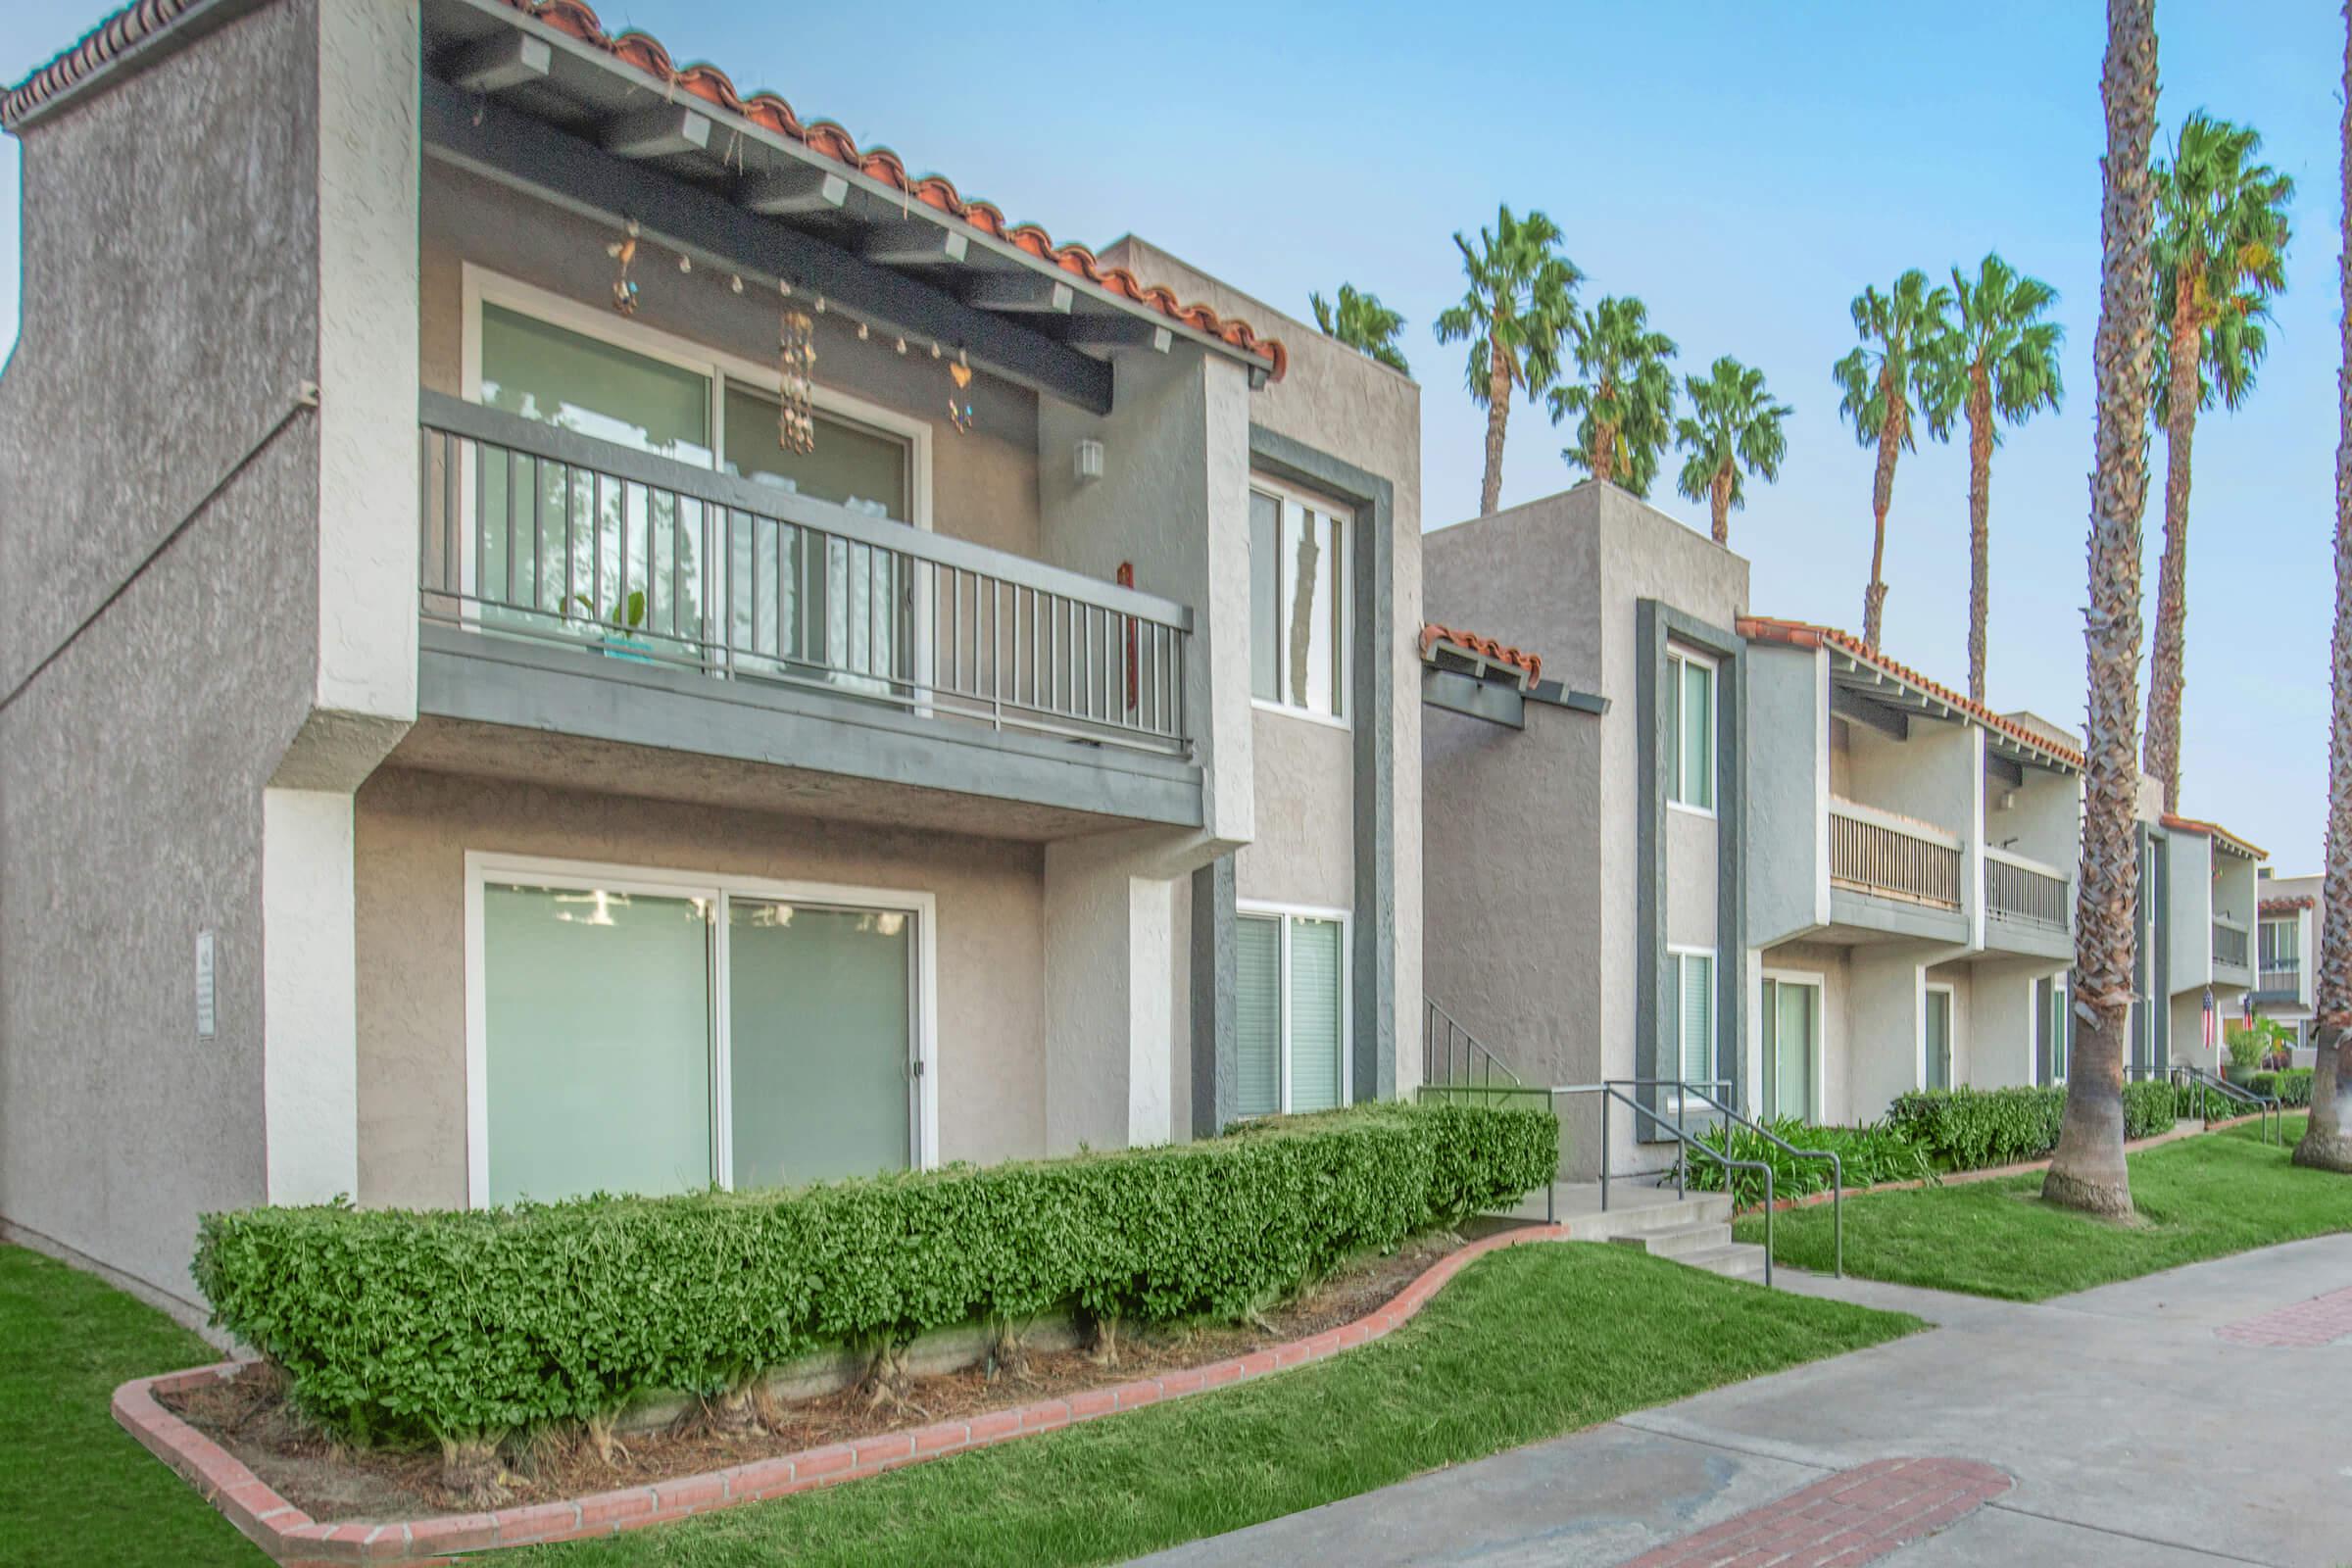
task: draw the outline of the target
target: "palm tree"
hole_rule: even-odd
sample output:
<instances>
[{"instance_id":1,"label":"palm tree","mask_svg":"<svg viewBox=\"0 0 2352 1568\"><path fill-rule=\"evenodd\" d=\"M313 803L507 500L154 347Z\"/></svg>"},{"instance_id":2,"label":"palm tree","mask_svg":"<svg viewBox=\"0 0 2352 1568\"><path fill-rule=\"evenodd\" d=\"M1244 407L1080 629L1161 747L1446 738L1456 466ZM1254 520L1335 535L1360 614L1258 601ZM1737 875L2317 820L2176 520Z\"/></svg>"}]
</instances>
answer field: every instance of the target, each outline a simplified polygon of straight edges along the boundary
<instances>
[{"instance_id":1,"label":"palm tree","mask_svg":"<svg viewBox=\"0 0 2352 1568\"><path fill-rule=\"evenodd\" d=\"M1397 341L1405 320L1400 314L1384 306L1376 295L1358 292L1345 281L1339 286L1337 310L1319 293L1310 293L1310 303L1318 329L1401 373L1410 374L1409 367Z\"/></svg>"},{"instance_id":2,"label":"palm tree","mask_svg":"<svg viewBox=\"0 0 2352 1568\"><path fill-rule=\"evenodd\" d=\"M2165 810L2176 811L2180 801L2180 719L2184 680L2185 551L2195 416L2217 399L2234 411L2248 394L2267 346L2268 302L2282 286L2292 179L2256 161L2262 142L2256 131L2199 114L2191 114L2180 128L2172 160L2155 168L2157 310L2161 323L2156 416L2166 434L2165 546L2160 569L2144 758L2145 770L2162 782Z\"/></svg>"},{"instance_id":3,"label":"palm tree","mask_svg":"<svg viewBox=\"0 0 2352 1568\"><path fill-rule=\"evenodd\" d=\"M2339 437L2336 459L2335 604L2331 658L2331 707L2328 802L2319 959L2314 1001L2318 1027L2314 1082L2307 1131L2292 1152L2295 1164L2352 1173L2352 10L2348 10L2340 174L2346 202L2339 267L2340 313Z\"/></svg>"},{"instance_id":4,"label":"palm tree","mask_svg":"<svg viewBox=\"0 0 2352 1568\"><path fill-rule=\"evenodd\" d=\"M1501 206L1494 229L1481 229L1476 250L1457 231L1452 238L1461 252L1468 285L1461 303L1440 314L1434 326L1440 343L1471 340L1465 377L1472 400L1489 411L1480 514L1492 514L1498 504L1507 416L1514 384L1536 398L1557 378L1563 343L1575 324L1575 290L1583 275L1558 249L1562 232L1544 213L1531 211L1523 221Z\"/></svg>"},{"instance_id":5,"label":"palm tree","mask_svg":"<svg viewBox=\"0 0 2352 1568\"><path fill-rule=\"evenodd\" d=\"M1880 644L1886 587L1883 576L1886 525L1899 451L1914 449L1913 405L1916 400L1937 439L1948 429L1949 407L1936 401L1932 360L1926 350L1942 334L1952 298L1949 289L1931 285L1925 273L1915 269L1903 272L1886 295L1870 286L1851 302L1852 319L1861 343L1832 368L1841 394L1840 413L1852 423L1858 444L1878 448L1873 499L1875 534L1870 577L1864 605L1863 639L1874 652Z\"/></svg>"},{"instance_id":6,"label":"palm tree","mask_svg":"<svg viewBox=\"0 0 2352 1568\"><path fill-rule=\"evenodd\" d=\"M2136 959L2138 869L2133 838L2136 794L2137 665L2140 644L2140 527L2147 490L2147 432L2153 330L2152 196L2149 163L2158 82L2152 0L2108 0L2108 38L2100 90L2108 139L2102 172L2100 313L2094 345L2096 406L2085 628L2087 685L2082 856L2077 884L2075 966L2070 990L2076 1024L2060 1137L2041 1191L2045 1201L2103 1214L2129 1214L2132 1204L2123 1148L2123 1067Z\"/></svg>"},{"instance_id":7,"label":"palm tree","mask_svg":"<svg viewBox=\"0 0 2352 1568\"><path fill-rule=\"evenodd\" d=\"M1726 355L1715 362L1707 377L1685 377L1693 413L1676 420L1676 447L1689 453L1678 478L1679 493L1692 501L1708 501L1712 512L1712 536L1718 545L1728 545L1728 512L1743 505L1742 470L1774 482L1787 450L1782 421L1792 414L1792 408L1774 402L1760 372Z\"/></svg>"},{"instance_id":8,"label":"palm tree","mask_svg":"<svg viewBox=\"0 0 2352 1568\"><path fill-rule=\"evenodd\" d=\"M1575 334L1574 359L1582 380L1549 392L1550 416L1555 425L1571 416L1579 416L1574 446L1562 450L1563 461L1605 482L1616 483L1637 496L1645 496L1657 472L1661 455L1671 440L1675 387L1669 361L1678 351L1672 340L1648 327L1645 306L1636 297L1605 297L1582 318Z\"/></svg>"},{"instance_id":9,"label":"palm tree","mask_svg":"<svg viewBox=\"0 0 2352 1568\"><path fill-rule=\"evenodd\" d=\"M1969 694L1974 702L1984 703L1988 609L1989 477L1992 451L2001 439L1999 424L2021 424L2040 408L2059 409L2063 395L2059 358L2063 327L2039 318L2057 301L2056 291L2040 280L2019 274L1996 254L1986 254L1973 281L1956 266L1952 270L1955 310L1950 329L1936 347L1940 406L1956 402L1964 412L1969 432L1971 558Z\"/></svg>"}]
</instances>

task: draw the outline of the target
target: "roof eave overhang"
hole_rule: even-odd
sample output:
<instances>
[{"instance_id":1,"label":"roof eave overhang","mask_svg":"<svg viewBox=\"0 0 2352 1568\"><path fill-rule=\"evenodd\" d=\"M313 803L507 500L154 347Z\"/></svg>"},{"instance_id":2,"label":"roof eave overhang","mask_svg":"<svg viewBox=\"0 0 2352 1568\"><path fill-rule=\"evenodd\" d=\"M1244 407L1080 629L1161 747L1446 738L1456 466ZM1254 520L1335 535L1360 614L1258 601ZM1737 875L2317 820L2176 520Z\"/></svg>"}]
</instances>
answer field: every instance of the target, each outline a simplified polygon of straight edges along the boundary
<instances>
[{"instance_id":1,"label":"roof eave overhang","mask_svg":"<svg viewBox=\"0 0 2352 1568\"><path fill-rule=\"evenodd\" d=\"M2022 767L2034 767L2064 776L2079 775L2082 767L2067 757L2033 744L1994 726L1939 696L1825 639L1817 645L1828 655L1832 684L1851 698L1902 716L1977 726L1984 733L1986 753Z\"/></svg>"},{"instance_id":2,"label":"roof eave overhang","mask_svg":"<svg viewBox=\"0 0 2352 1568\"><path fill-rule=\"evenodd\" d=\"M601 150L712 195L732 183L726 198L748 214L744 201L773 192L772 201L817 221L822 239L873 266L897 271L946 296L955 306L1045 344L1089 358L1122 348L1167 352L1179 341L1245 368L1253 387L1263 385L1275 368L1270 359L1114 291L926 203L854 167L692 93L665 90L629 64L500 0L423 0L424 74L474 100L538 121L565 134L593 133ZM763 214L759 220L780 230L807 231Z\"/></svg>"}]
</instances>

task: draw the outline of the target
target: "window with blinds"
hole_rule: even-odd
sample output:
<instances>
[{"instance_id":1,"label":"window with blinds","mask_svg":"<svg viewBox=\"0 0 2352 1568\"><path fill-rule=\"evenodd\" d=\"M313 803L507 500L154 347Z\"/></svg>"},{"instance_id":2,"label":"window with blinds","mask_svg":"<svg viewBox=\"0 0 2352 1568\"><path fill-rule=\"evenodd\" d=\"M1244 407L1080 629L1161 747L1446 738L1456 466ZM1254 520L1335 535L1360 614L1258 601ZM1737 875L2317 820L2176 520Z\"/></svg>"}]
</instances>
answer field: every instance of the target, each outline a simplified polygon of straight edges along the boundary
<instances>
[{"instance_id":1,"label":"window with blinds","mask_svg":"<svg viewBox=\"0 0 2352 1568\"><path fill-rule=\"evenodd\" d=\"M2062 1083L2067 1076L2070 1015L2066 983L2063 978L2045 978L2035 984L2035 1053L2036 1082L2043 1087Z\"/></svg>"},{"instance_id":2,"label":"window with blinds","mask_svg":"<svg viewBox=\"0 0 2352 1568\"><path fill-rule=\"evenodd\" d=\"M1952 1087L1952 994L1949 990L1932 990L1926 992L1924 997L1925 1059L1925 1088L1932 1090L1945 1090Z\"/></svg>"},{"instance_id":3,"label":"window with blinds","mask_svg":"<svg viewBox=\"0 0 2352 1568\"><path fill-rule=\"evenodd\" d=\"M1237 1112L1246 1116L1329 1109L1346 1103L1346 922L1337 918L1266 912L1242 912L1237 919Z\"/></svg>"},{"instance_id":4,"label":"window with blinds","mask_svg":"<svg viewBox=\"0 0 2352 1568\"><path fill-rule=\"evenodd\" d=\"M1714 809L1714 691L1715 669L1709 664L1675 651L1668 658L1668 703L1674 739L1669 801L1700 810Z\"/></svg>"},{"instance_id":5,"label":"window with blinds","mask_svg":"<svg viewBox=\"0 0 2352 1568\"><path fill-rule=\"evenodd\" d=\"M1694 1086L1708 1087L1716 1077L1716 1043L1713 955L1702 953L1684 953L1673 955L1679 1003L1677 1013L1676 1052L1680 1079Z\"/></svg>"}]
</instances>

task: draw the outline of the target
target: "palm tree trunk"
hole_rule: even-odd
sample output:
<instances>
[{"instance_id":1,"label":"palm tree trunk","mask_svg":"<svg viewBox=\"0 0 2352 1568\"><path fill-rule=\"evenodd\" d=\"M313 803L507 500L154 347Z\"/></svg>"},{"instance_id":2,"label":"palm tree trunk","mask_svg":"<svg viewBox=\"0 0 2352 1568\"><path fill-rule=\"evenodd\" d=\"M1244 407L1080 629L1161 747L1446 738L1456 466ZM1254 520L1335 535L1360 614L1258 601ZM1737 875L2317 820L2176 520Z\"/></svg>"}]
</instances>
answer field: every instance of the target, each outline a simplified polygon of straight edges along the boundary
<instances>
[{"instance_id":1,"label":"palm tree trunk","mask_svg":"<svg viewBox=\"0 0 2352 1568\"><path fill-rule=\"evenodd\" d=\"M2070 1065L2063 1129L2041 1192L2047 1201L2103 1214L2129 1214L2132 1205L2123 1145L2122 1082L2135 956L2138 867L2133 841L2136 797L2137 663L2140 640L2140 526L2147 487L2145 445L2153 303L2149 155L2158 87L2152 0L2108 0L2108 41L2100 86L2108 138L2103 164L2101 310L2094 347L2097 400L2085 634L2087 684L2084 800L2072 999L2079 1026Z\"/></svg>"},{"instance_id":2,"label":"palm tree trunk","mask_svg":"<svg viewBox=\"0 0 2352 1568\"><path fill-rule=\"evenodd\" d=\"M2316 1064L2309 1123L2292 1155L2297 1164L2352 1173L2352 204L2342 208L2345 247L2339 259L2341 364L2339 370L2339 440L2336 458L2335 613L2331 652L2331 708L2328 803L2321 930L2314 1001L2318 1023ZM2340 178L2346 203L2352 203L2352 0L2346 0L2347 32Z\"/></svg>"},{"instance_id":3,"label":"palm tree trunk","mask_svg":"<svg viewBox=\"0 0 2352 1568\"><path fill-rule=\"evenodd\" d=\"M1967 408L1970 458L1971 591L1968 651L1970 698L1981 705L1986 701L1989 533L1988 529L1989 472L1993 437L1989 372L1983 364L1973 367Z\"/></svg>"},{"instance_id":4,"label":"palm tree trunk","mask_svg":"<svg viewBox=\"0 0 2352 1568\"><path fill-rule=\"evenodd\" d=\"M1727 464L1716 470L1710 488L1712 518L1712 535L1715 543L1728 547L1728 515L1735 470Z\"/></svg>"},{"instance_id":5,"label":"palm tree trunk","mask_svg":"<svg viewBox=\"0 0 2352 1568\"><path fill-rule=\"evenodd\" d=\"M1604 483L1615 483L1615 463L1616 431L1613 425L1596 423L1594 428L1591 466L1592 477Z\"/></svg>"},{"instance_id":6,"label":"palm tree trunk","mask_svg":"<svg viewBox=\"0 0 2352 1568\"><path fill-rule=\"evenodd\" d=\"M1481 516L1493 514L1498 508L1506 428L1513 382L1510 359L1498 336L1491 336L1489 347L1490 364L1488 397L1488 422L1481 505Z\"/></svg>"},{"instance_id":7,"label":"palm tree trunk","mask_svg":"<svg viewBox=\"0 0 2352 1568\"><path fill-rule=\"evenodd\" d=\"M2144 757L2145 770L2161 782L2166 812L2180 810L2180 726L2184 681L2185 548L2202 329L2194 315L2185 285L2171 324L2171 360L2168 382L2167 481L2165 496L2165 541L2160 569Z\"/></svg>"},{"instance_id":8,"label":"palm tree trunk","mask_svg":"<svg viewBox=\"0 0 2352 1568\"><path fill-rule=\"evenodd\" d=\"M1874 546L1863 614L1863 641L1874 653L1880 646L1884 603L1886 591L1883 576L1886 528L1896 463L1905 426L1905 409L1896 390L1889 390L1886 396L1887 412L1880 431L1873 498L1874 525Z\"/></svg>"}]
</instances>

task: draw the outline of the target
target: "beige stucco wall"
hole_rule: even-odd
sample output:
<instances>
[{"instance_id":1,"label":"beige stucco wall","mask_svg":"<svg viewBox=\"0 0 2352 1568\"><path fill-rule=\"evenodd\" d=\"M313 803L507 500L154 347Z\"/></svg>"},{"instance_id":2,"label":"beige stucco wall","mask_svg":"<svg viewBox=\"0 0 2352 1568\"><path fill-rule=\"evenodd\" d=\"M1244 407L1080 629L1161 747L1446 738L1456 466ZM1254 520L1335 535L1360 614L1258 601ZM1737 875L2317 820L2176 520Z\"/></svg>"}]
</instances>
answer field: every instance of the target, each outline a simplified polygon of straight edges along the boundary
<instances>
[{"instance_id":1,"label":"beige stucco wall","mask_svg":"<svg viewBox=\"0 0 2352 1568\"><path fill-rule=\"evenodd\" d=\"M1038 404L1037 395L975 368L972 390L973 429L959 433L945 416L949 384L947 367L916 343L902 357L882 330L858 342L854 323L831 313L811 318L816 322L816 382L924 421L931 429L934 530L1034 559L1039 558ZM428 161L424 171L420 293L421 377L427 389L461 394L465 263L594 306L609 301L614 265L604 249L615 237L609 229L551 205L536 203L473 175ZM680 274L673 257L648 241L632 271L641 289L634 322L763 366L773 360L783 302L763 287L736 295L710 269Z\"/></svg>"},{"instance_id":2,"label":"beige stucco wall","mask_svg":"<svg viewBox=\"0 0 2352 1568\"><path fill-rule=\"evenodd\" d=\"M1259 709L1251 712L1256 805L1256 839L1236 854L1236 879L1239 899L1348 909L1353 903L1352 733L1341 727Z\"/></svg>"},{"instance_id":3,"label":"beige stucco wall","mask_svg":"<svg viewBox=\"0 0 2352 1568\"><path fill-rule=\"evenodd\" d=\"M1034 845L888 830L389 768L372 777L359 794L356 852L359 906L360 1200L370 1204L462 1205L466 1200L464 855L474 850L698 872L931 892L937 901L939 1153L944 1160L991 1161L1046 1152L1041 851Z\"/></svg>"}]
</instances>

